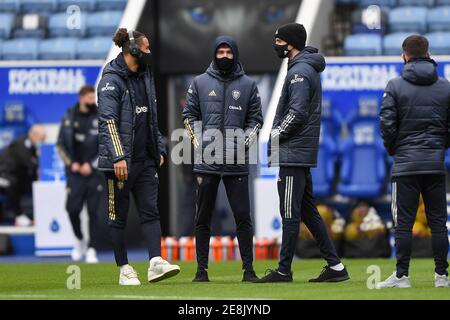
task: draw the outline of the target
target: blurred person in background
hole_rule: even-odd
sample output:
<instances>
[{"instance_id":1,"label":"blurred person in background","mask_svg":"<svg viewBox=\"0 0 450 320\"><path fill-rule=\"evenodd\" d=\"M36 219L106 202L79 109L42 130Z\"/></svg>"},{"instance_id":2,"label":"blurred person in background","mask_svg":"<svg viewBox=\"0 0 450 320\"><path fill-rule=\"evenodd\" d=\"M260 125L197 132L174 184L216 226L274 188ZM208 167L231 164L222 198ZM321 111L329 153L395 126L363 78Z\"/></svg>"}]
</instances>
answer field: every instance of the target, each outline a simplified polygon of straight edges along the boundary
<instances>
[{"instance_id":1,"label":"blurred person in background","mask_svg":"<svg viewBox=\"0 0 450 320\"><path fill-rule=\"evenodd\" d=\"M152 59L149 40L143 33L122 28L114 35L113 42L123 50L116 58L108 63L104 69L98 86L99 122L99 169L105 172L108 185L108 221L117 266L120 267L119 285L140 285L137 272L129 265L125 243L125 230L129 209L129 199L132 192L139 213L141 224L149 255L149 266L147 276L148 282L157 282L176 275L180 270L179 266L172 265L161 257L161 227L158 207L159 169L164 163L166 152L164 141L158 127L156 96L152 71Z\"/></svg>"},{"instance_id":2,"label":"blurred person in background","mask_svg":"<svg viewBox=\"0 0 450 320\"><path fill-rule=\"evenodd\" d=\"M59 153L66 166L67 196L66 207L76 240L71 256L74 261L81 261L84 257L87 263L98 263L95 241L98 232L97 219L100 198L103 188L103 176L97 171L98 151L98 127L96 99L94 86L86 85L79 90L79 101L65 113L59 132L57 145ZM81 228L80 214L85 203L87 203L89 222L89 242L83 235Z\"/></svg>"},{"instance_id":3,"label":"blurred person in background","mask_svg":"<svg viewBox=\"0 0 450 320\"><path fill-rule=\"evenodd\" d=\"M203 130L214 129L221 130L223 141L223 154L219 161L212 163L206 159L200 163L195 163L194 167L197 183L197 210L195 222L196 251L198 268L193 282L208 282L208 261L211 230L211 221L215 205L219 183L223 180L229 202L233 212L237 227L237 236L243 264L243 281L252 282L258 280L253 267L253 225L251 217L248 178L249 170L247 161L240 163L234 161L230 164L228 158L230 154L239 159L241 150L247 150L256 139L263 122L261 107L261 102L256 82L247 76L239 60L239 52L237 44L231 37L221 36L216 39L213 48L213 60L206 72L194 79L187 93L186 104L182 114L185 126L195 148L204 151L208 146L207 138L201 139L195 135L196 125L201 121ZM239 143L233 142L231 148L227 145L230 138L225 136L230 129L241 129L245 136L245 148L240 149Z\"/></svg>"},{"instance_id":4,"label":"blurred person in background","mask_svg":"<svg viewBox=\"0 0 450 320\"><path fill-rule=\"evenodd\" d=\"M32 192L32 182L37 180L38 176L38 156L40 144L44 142L46 135L44 127L40 125L33 125L30 129L27 135L18 139L11 143L9 147L4 151L0 157L0 191L4 193L7 197L6 210L13 213L15 217L15 222L16 226L29 226L33 224L32 219L23 212L21 205L21 200L23 195Z\"/></svg>"},{"instance_id":5,"label":"blurred person in background","mask_svg":"<svg viewBox=\"0 0 450 320\"><path fill-rule=\"evenodd\" d=\"M386 281L378 283L377 288L410 288L409 269L412 246L412 233L421 193L423 197L428 224L431 229L433 250L435 263L435 287L450 287L447 258L449 247L447 224L446 171L444 162L446 150L450 145L450 81L438 76L437 63L430 58L428 41L424 36L414 35L405 39L403 43L403 58L405 65L401 75L388 83L384 94L380 114L381 132L387 152L395 158L392 170L392 213L394 224L397 262L396 270Z\"/></svg>"},{"instance_id":6,"label":"blurred person in background","mask_svg":"<svg viewBox=\"0 0 450 320\"><path fill-rule=\"evenodd\" d=\"M325 70L326 64L324 57L314 47L306 47L307 34L303 25L296 23L291 23L281 27L276 31L274 48L279 58L289 58L288 69L274 120L270 138L269 157L270 166L280 166L279 175L277 184L282 222L282 241L279 264L278 268L269 272L258 282L293 282L291 267L296 248L299 231L300 221L304 222L314 237L327 264L317 278L308 280L312 282L336 282L348 280L349 276L339 257L327 231L326 226L317 209L313 193L312 178L310 168L317 166L322 102L322 91L320 74Z\"/></svg>"}]
</instances>

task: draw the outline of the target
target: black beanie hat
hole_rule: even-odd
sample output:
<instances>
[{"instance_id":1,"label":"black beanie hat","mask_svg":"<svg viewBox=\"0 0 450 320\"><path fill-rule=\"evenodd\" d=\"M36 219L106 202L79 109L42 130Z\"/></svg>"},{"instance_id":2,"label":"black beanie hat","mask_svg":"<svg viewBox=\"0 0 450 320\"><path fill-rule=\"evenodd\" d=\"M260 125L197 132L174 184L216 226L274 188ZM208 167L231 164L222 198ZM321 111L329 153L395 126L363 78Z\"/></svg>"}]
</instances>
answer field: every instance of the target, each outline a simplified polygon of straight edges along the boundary
<instances>
[{"instance_id":1,"label":"black beanie hat","mask_svg":"<svg viewBox=\"0 0 450 320\"><path fill-rule=\"evenodd\" d=\"M294 47L299 50L303 50L305 48L307 37L306 29L302 24L294 23L290 23L285 25L284 25L277 30L275 34L275 38L279 38L285 41Z\"/></svg>"}]
</instances>

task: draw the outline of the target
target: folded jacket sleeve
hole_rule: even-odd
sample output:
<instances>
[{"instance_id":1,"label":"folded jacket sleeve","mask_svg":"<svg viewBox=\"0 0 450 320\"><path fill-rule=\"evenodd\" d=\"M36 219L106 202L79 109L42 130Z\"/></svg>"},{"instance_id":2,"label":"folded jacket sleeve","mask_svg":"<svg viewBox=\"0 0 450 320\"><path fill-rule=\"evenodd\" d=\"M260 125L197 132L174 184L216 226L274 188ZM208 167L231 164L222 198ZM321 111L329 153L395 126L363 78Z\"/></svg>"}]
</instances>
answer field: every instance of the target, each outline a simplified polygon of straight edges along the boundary
<instances>
[{"instance_id":1,"label":"folded jacket sleeve","mask_svg":"<svg viewBox=\"0 0 450 320\"><path fill-rule=\"evenodd\" d=\"M394 87L392 81L390 81L387 86L384 93L382 101L382 106L380 112L380 121L381 133L384 145L390 156L395 154L395 142L397 137L398 131L397 102L396 104Z\"/></svg>"},{"instance_id":2,"label":"folded jacket sleeve","mask_svg":"<svg viewBox=\"0 0 450 320\"><path fill-rule=\"evenodd\" d=\"M289 100L288 113L279 121L280 125L274 128L271 133L272 140L276 138L280 141L286 140L293 136L296 131L305 124L310 116L311 110L311 87L309 79L305 76L297 74L289 75L286 79L288 88Z\"/></svg>"},{"instance_id":3,"label":"folded jacket sleeve","mask_svg":"<svg viewBox=\"0 0 450 320\"><path fill-rule=\"evenodd\" d=\"M195 78L189 88L186 95L186 100L182 115L184 126L189 137L195 149L199 147L199 141L197 135L195 134L194 123L201 120L201 114L198 93Z\"/></svg>"},{"instance_id":4,"label":"folded jacket sleeve","mask_svg":"<svg viewBox=\"0 0 450 320\"><path fill-rule=\"evenodd\" d=\"M121 100L122 93L120 91L120 87L117 80L114 75L106 74L100 81L98 87L98 106L99 110L98 114L99 128L99 135L112 158L113 162L117 162L126 158L123 149L123 145L118 130L118 125L120 116Z\"/></svg>"},{"instance_id":5,"label":"folded jacket sleeve","mask_svg":"<svg viewBox=\"0 0 450 320\"><path fill-rule=\"evenodd\" d=\"M255 82L253 82L252 89L251 97L250 99L246 117L245 126L245 131L246 137L245 144L247 148L255 141L257 137L259 132L263 125L263 117L262 112L260 95L257 86Z\"/></svg>"}]
</instances>

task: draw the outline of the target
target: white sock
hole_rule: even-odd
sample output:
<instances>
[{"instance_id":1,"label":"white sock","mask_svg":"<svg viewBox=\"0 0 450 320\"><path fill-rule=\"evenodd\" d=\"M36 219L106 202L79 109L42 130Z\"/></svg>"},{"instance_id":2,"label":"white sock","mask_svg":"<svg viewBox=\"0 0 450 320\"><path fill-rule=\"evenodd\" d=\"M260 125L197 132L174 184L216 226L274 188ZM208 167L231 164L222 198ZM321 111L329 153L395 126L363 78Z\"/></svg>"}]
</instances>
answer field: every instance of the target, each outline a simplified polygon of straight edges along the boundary
<instances>
[{"instance_id":1,"label":"white sock","mask_svg":"<svg viewBox=\"0 0 450 320\"><path fill-rule=\"evenodd\" d=\"M333 270L338 271L342 271L344 269L344 265L341 263L338 264L334 266L329 267Z\"/></svg>"},{"instance_id":2,"label":"white sock","mask_svg":"<svg viewBox=\"0 0 450 320\"><path fill-rule=\"evenodd\" d=\"M125 267L129 266L130 265L126 264L122 266L120 266L120 271L122 272Z\"/></svg>"}]
</instances>

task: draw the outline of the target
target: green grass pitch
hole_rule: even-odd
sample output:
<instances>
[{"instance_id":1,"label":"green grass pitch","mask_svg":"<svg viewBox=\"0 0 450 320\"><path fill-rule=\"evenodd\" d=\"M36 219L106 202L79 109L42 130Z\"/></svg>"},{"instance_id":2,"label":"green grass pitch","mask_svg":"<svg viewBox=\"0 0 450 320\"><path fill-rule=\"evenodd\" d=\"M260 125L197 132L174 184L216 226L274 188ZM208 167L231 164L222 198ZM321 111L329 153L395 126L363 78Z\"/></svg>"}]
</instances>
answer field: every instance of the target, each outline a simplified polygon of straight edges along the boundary
<instances>
[{"instance_id":1,"label":"green grass pitch","mask_svg":"<svg viewBox=\"0 0 450 320\"><path fill-rule=\"evenodd\" d=\"M66 283L69 276L66 272L70 264L56 263L6 264L0 265L0 299L163 299L390 299L450 299L450 289L434 289L434 265L432 259L416 259L411 262L410 276L413 288L407 289L371 290L367 289L367 280L370 275L367 271L368 266L375 265L380 267L382 280L393 272L395 261L382 259L379 260L344 260L352 279L346 282L333 284L310 284L306 281L320 272L325 262L318 260L309 260L295 261L293 266L294 274L294 283L284 284L259 284L241 283L240 262L211 263L209 273L211 282L196 284L191 282L197 266L192 263L180 263L182 271L177 277L151 285L146 281L147 263L131 263L136 269L143 284L139 287L119 287L118 282L118 269L111 263L103 263L95 265L79 264L81 272L81 289L67 290ZM254 264L258 275L262 275L267 268L276 266L276 261L259 261Z\"/></svg>"}]
</instances>

